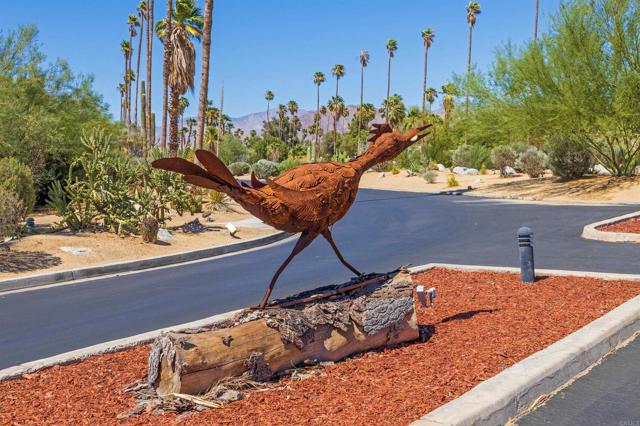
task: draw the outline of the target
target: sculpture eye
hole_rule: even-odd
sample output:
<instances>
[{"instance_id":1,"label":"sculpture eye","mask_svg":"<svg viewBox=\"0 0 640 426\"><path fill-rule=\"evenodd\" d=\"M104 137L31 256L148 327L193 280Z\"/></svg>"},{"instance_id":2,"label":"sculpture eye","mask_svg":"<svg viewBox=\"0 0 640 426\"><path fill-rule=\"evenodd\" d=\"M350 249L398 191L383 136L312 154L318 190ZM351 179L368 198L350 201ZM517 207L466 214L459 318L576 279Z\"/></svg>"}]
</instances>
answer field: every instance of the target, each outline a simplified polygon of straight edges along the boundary
<instances>
[{"instance_id":1,"label":"sculpture eye","mask_svg":"<svg viewBox=\"0 0 640 426\"><path fill-rule=\"evenodd\" d=\"M416 142L418 139L418 135L416 135L409 140L412 142Z\"/></svg>"}]
</instances>

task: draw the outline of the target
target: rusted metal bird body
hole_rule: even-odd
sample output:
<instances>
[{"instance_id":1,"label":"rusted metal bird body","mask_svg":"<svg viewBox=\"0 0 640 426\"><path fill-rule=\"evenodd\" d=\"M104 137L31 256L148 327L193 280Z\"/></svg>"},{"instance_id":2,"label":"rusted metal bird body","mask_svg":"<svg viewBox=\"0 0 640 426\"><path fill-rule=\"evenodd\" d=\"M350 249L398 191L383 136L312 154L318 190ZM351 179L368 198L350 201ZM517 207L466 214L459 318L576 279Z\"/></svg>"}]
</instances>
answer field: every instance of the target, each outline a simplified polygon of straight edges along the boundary
<instances>
[{"instance_id":1,"label":"rusted metal bird body","mask_svg":"<svg viewBox=\"0 0 640 426\"><path fill-rule=\"evenodd\" d=\"M311 243L317 236L322 235L329 243L340 261L357 276L363 275L344 259L332 239L330 227L345 215L355 200L361 176L367 170L377 164L392 160L405 149L425 136L424 132L430 125L420 127L401 133L393 131L386 125L374 125L368 149L354 160L346 163L329 162L304 164L286 171L272 180L267 178L266 183L260 182L252 172L250 185L238 182L224 164L211 152L204 150L196 150L196 156L204 168L181 158L164 158L153 162L154 167L183 174L186 182L225 193L253 215L277 229L288 232L301 234L292 252L279 268L272 279L259 307L264 308L279 276L293 258Z\"/></svg>"}]
</instances>

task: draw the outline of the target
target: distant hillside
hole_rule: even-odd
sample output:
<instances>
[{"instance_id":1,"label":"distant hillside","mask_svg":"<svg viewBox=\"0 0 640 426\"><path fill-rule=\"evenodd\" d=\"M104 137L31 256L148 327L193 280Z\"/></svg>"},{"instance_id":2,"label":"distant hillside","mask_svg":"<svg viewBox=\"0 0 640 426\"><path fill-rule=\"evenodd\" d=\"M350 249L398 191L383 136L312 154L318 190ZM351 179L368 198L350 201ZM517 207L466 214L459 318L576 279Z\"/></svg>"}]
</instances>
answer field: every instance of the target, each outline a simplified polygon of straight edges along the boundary
<instances>
[{"instance_id":1,"label":"distant hillside","mask_svg":"<svg viewBox=\"0 0 640 426\"><path fill-rule=\"evenodd\" d=\"M249 134L251 130L256 130L259 134L262 130L262 124L266 119L266 111L248 114L237 118L232 118L232 122L235 128L239 128L243 130L245 135ZM307 127L313 123L314 111L300 110L298 113L303 128ZM349 123L353 117L357 106L350 105L348 108L350 112L349 117L340 120L337 127L339 131L343 132L347 130ZM332 119L327 115L321 119L321 128L332 130ZM382 122L382 116L378 113L374 121ZM273 118L273 114L277 114L277 111L270 111L270 114ZM435 111L435 114L442 115L442 111Z\"/></svg>"}]
</instances>

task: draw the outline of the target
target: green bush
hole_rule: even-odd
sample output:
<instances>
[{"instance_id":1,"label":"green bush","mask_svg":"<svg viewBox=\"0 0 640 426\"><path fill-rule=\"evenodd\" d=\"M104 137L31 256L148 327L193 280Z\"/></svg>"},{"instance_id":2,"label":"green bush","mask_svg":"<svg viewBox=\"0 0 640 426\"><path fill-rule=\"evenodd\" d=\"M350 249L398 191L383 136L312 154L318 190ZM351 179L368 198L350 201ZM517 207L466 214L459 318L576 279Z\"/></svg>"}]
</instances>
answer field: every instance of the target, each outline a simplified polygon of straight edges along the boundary
<instances>
[{"instance_id":1,"label":"green bush","mask_svg":"<svg viewBox=\"0 0 640 426\"><path fill-rule=\"evenodd\" d=\"M506 168L515 166L517 155L515 151L511 147L502 145L494 148L491 152L491 160L494 166L500 170L501 176L506 176Z\"/></svg>"},{"instance_id":2,"label":"green bush","mask_svg":"<svg viewBox=\"0 0 640 426\"><path fill-rule=\"evenodd\" d=\"M0 160L0 188L15 194L21 202L22 207L20 211L21 218L27 215L33 208L35 204L35 190L33 177L29 167L19 162L13 158L4 158Z\"/></svg>"},{"instance_id":3,"label":"green bush","mask_svg":"<svg viewBox=\"0 0 640 426\"><path fill-rule=\"evenodd\" d=\"M477 144L467 145L469 144L461 144L453 153L453 163L457 166L480 169L484 165L490 165L491 149L483 145Z\"/></svg>"},{"instance_id":4,"label":"green bush","mask_svg":"<svg viewBox=\"0 0 640 426\"><path fill-rule=\"evenodd\" d=\"M261 159L252 166L252 169L256 176L261 179L264 179L268 177L276 176L278 173L278 164L269 160Z\"/></svg>"},{"instance_id":5,"label":"green bush","mask_svg":"<svg viewBox=\"0 0 640 426\"><path fill-rule=\"evenodd\" d=\"M434 170L429 170L424 173L423 176L424 179L427 183L432 184L436 183L437 176L438 176L437 172L433 171Z\"/></svg>"},{"instance_id":6,"label":"green bush","mask_svg":"<svg viewBox=\"0 0 640 426\"><path fill-rule=\"evenodd\" d=\"M251 165L245 162L240 161L242 162L239 162L231 163L228 167L231 172L234 176L239 176L244 175L250 173L251 169Z\"/></svg>"},{"instance_id":7,"label":"green bush","mask_svg":"<svg viewBox=\"0 0 640 426\"><path fill-rule=\"evenodd\" d=\"M557 135L548 140L545 145L545 149L548 155L548 165L554 175L567 180L580 178L588 171L592 164L592 158L586 146L573 135Z\"/></svg>"},{"instance_id":8,"label":"green bush","mask_svg":"<svg viewBox=\"0 0 640 426\"><path fill-rule=\"evenodd\" d=\"M289 158L279 163L278 168L279 173L282 173L288 170L298 166L303 163L302 162L302 161L297 159L293 159Z\"/></svg>"},{"instance_id":9,"label":"green bush","mask_svg":"<svg viewBox=\"0 0 640 426\"><path fill-rule=\"evenodd\" d=\"M450 187L455 187L459 186L459 182L457 180L456 176L453 174L449 174L447 181L447 186Z\"/></svg>"},{"instance_id":10,"label":"green bush","mask_svg":"<svg viewBox=\"0 0 640 426\"><path fill-rule=\"evenodd\" d=\"M532 178L537 178L543 176L546 169L547 156L535 147L531 147L521 153L518 159L518 168L523 172L527 174Z\"/></svg>"},{"instance_id":11,"label":"green bush","mask_svg":"<svg viewBox=\"0 0 640 426\"><path fill-rule=\"evenodd\" d=\"M249 157L249 152L247 148L241 140L232 135L227 134L219 144L218 152L218 156L224 163L228 165L236 162L247 161Z\"/></svg>"},{"instance_id":12,"label":"green bush","mask_svg":"<svg viewBox=\"0 0 640 426\"><path fill-rule=\"evenodd\" d=\"M20 221L23 209L22 206L22 202L16 194L3 188L0 188L0 238L4 239L4 238L16 236L19 232L20 226Z\"/></svg>"}]
</instances>

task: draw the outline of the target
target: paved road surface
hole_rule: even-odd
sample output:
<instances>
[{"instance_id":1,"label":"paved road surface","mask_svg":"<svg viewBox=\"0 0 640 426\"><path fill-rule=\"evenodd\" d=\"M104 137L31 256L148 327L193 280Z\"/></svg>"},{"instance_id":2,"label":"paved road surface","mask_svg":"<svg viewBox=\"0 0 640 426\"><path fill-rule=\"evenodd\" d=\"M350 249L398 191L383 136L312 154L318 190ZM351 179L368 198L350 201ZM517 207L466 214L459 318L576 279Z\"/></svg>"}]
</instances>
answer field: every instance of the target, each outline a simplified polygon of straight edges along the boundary
<instances>
[{"instance_id":1,"label":"paved road surface","mask_svg":"<svg viewBox=\"0 0 640 426\"><path fill-rule=\"evenodd\" d=\"M542 406L518 422L518 426L541 426L545 425L562 426L640 426L640 338L636 338L632 343L606 358L604 362L596 367L588 374L578 379L570 386L557 394Z\"/></svg>"},{"instance_id":2,"label":"paved road surface","mask_svg":"<svg viewBox=\"0 0 640 426\"><path fill-rule=\"evenodd\" d=\"M580 239L581 229L585 224L638 210L638 206L563 206L507 203L471 197L361 190L356 203L346 217L334 227L334 238L349 262L366 272L391 270L401 265L440 262L510 266L518 266L515 234L518 227L526 225L534 229L537 267L639 273L638 245L604 243ZM260 299L273 272L293 248L291 242L251 252L201 262L81 283L0 296L0 368L176 324L194 320L257 303ZM349 279L351 274L336 260L326 241L319 239L295 259L282 276L274 292L275 297Z\"/></svg>"}]
</instances>

